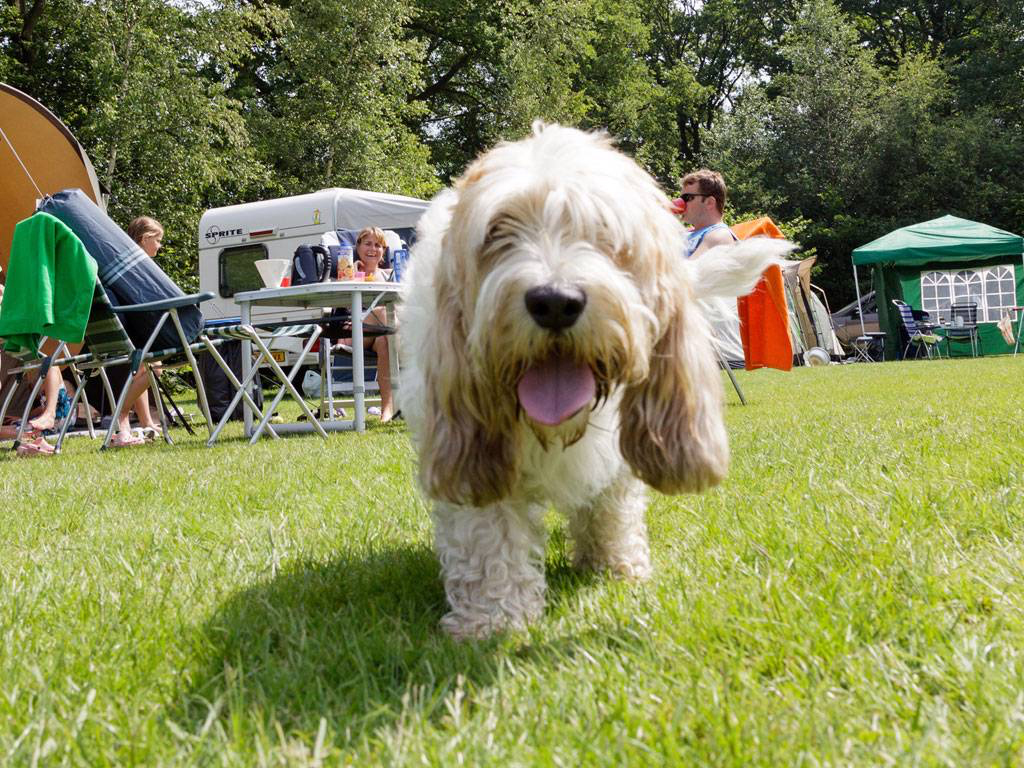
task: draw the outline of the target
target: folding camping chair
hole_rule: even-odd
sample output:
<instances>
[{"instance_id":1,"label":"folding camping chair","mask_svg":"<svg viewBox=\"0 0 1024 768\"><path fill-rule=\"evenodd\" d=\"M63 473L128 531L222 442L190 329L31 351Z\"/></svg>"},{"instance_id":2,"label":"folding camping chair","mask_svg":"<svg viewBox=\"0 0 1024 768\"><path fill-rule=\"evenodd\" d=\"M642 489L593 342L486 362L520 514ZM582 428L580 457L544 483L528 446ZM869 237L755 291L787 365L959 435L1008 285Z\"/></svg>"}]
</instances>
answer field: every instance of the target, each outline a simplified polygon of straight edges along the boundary
<instances>
[{"instance_id":1,"label":"folding camping chair","mask_svg":"<svg viewBox=\"0 0 1024 768\"><path fill-rule=\"evenodd\" d=\"M904 360L912 345L915 349L915 356L919 357L920 349L924 348L928 359L932 359L933 348L937 355L941 356L940 342L943 338L931 332L934 326L921 322L914 318L912 308L901 300L893 299L892 303L899 311L901 323L908 340L903 352Z\"/></svg>"},{"instance_id":2,"label":"folding camping chair","mask_svg":"<svg viewBox=\"0 0 1024 768\"><path fill-rule=\"evenodd\" d=\"M715 351L718 358L720 367L726 371L742 405L747 405L745 397L728 361L725 357L723 353L715 343Z\"/></svg>"},{"instance_id":3,"label":"folding camping chair","mask_svg":"<svg viewBox=\"0 0 1024 768\"><path fill-rule=\"evenodd\" d=\"M122 411L129 405L125 401L133 379L142 366L146 366L151 390L155 397L164 440L169 444L173 443L167 429L167 422L152 365L158 363L172 366L177 362L190 364L194 375L198 402L211 432L213 428L205 393L194 354L205 347L204 342L190 342L177 315L180 309L194 306L213 297L212 293L183 296L135 305L112 306L102 285L97 281L85 336L87 351L80 355L53 361L59 365L69 365L75 374L85 373L78 381L71 403L71 413L75 412L79 400L83 398L87 379L99 374L110 402L114 404L110 423L101 446L102 451L109 446ZM143 346L138 348L127 333L119 314L159 313L157 321ZM114 365L129 365L129 373L116 399L105 370ZM174 327L180 343L175 346L154 350L153 347L168 319ZM71 420L66 420L59 434L55 449L60 452Z\"/></svg>"},{"instance_id":4,"label":"folding camping chair","mask_svg":"<svg viewBox=\"0 0 1024 768\"><path fill-rule=\"evenodd\" d=\"M961 302L950 304L950 319L948 324L944 326L947 357L951 357L951 343L965 343L970 344L972 357L977 357L980 347L978 332L978 307L976 302Z\"/></svg>"},{"instance_id":5,"label":"folding camping chair","mask_svg":"<svg viewBox=\"0 0 1024 768\"><path fill-rule=\"evenodd\" d=\"M355 390L353 352L350 346L339 344L332 354L327 354L321 357L321 390L329 406L333 408L333 397L335 385L340 385L341 393L345 398L354 394ZM352 324L348 314L348 310L344 310L339 321L337 312L331 316L333 320L324 325L324 338L331 341L338 341L352 337ZM364 369L364 391L379 391L378 379L380 372L378 357L372 346L363 349ZM373 310L372 306L363 313L362 333L364 341L371 338L395 335L396 326L367 321L368 314ZM397 354L393 354L389 364L393 363L395 370L387 372L389 376L398 376L398 361ZM341 365L334 364L335 358L340 358ZM326 382L330 382L329 390ZM396 251L399 255L404 252Z\"/></svg>"},{"instance_id":6,"label":"folding camping chair","mask_svg":"<svg viewBox=\"0 0 1024 768\"><path fill-rule=\"evenodd\" d=\"M47 339L43 336L37 349L33 350L24 348L8 353L19 360L20 365L9 372L14 378L0 408L0 424L2 424L18 389L28 373L36 371L37 376L31 391L26 401L20 421L18 430L13 440L12 450L16 450L22 443L22 439L28 425L32 406L39 394L46 376L57 360L62 366L69 357L66 343L62 341L51 355L46 355L41 351ZM69 365L73 378L77 387L81 379L80 371L73 365ZM64 428L74 422L75 409L71 408L64 420ZM88 418L87 425L90 437L95 436L92 420ZM82 398L88 410L89 406L87 398Z\"/></svg>"}]
</instances>

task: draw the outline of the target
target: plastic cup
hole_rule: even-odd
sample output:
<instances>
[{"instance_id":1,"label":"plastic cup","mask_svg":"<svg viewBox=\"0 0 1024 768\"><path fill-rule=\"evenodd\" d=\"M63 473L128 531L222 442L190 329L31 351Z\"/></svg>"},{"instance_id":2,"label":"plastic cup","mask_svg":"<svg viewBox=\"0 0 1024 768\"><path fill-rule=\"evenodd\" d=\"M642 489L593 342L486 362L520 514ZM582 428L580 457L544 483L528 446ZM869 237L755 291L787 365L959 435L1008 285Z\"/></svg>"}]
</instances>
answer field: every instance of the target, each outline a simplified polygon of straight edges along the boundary
<instances>
[{"instance_id":1,"label":"plastic cup","mask_svg":"<svg viewBox=\"0 0 1024 768\"><path fill-rule=\"evenodd\" d=\"M291 261L284 259L262 259L254 262L266 288L274 289L281 286L285 277L288 276L291 266Z\"/></svg>"}]
</instances>

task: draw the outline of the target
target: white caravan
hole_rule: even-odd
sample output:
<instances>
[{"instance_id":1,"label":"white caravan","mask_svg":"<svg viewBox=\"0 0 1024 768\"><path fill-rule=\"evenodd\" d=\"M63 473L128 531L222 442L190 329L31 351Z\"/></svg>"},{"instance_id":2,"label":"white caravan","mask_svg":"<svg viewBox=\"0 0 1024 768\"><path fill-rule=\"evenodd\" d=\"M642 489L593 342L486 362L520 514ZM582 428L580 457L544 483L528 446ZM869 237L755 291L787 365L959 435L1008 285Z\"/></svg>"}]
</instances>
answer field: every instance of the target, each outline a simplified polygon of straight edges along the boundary
<instances>
[{"instance_id":1,"label":"white caravan","mask_svg":"<svg viewBox=\"0 0 1024 768\"><path fill-rule=\"evenodd\" d=\"M215 298L201 306L205 316L210 319L239 317L239 308L233 299L235 293L262 288L264 284L254 263L258 260L271 258L291 260L297 247L303 244L318 244L323 233L338 230L357 230L369 225L396 232L402 240L411 245L416 224L428 205L426 201L403 196L340 188L330 188L308 194L210 209L201 217L198 234L200 291L214 292ZM292 321L311 316L310 311L291 308L253 307L253 321Z\"/></svg>"}]
</instances>

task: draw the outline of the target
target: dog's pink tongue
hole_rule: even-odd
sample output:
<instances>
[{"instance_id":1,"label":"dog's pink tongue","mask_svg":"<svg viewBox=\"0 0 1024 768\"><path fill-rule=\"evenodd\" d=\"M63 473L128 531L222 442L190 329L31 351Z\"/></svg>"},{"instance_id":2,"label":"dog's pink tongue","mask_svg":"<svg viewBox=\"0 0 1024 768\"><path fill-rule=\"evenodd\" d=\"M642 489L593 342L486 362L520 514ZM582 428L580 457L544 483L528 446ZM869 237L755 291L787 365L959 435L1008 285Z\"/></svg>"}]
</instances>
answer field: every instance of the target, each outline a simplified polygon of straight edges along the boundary
<instances>
[{"instance_id":1,"label":"dog's pink tongue","mask_svg":"<svg viewBox=\"0 0 1024 768\"><path fill-rule=\"evenodd\" d=\"M533 421L550 426L558 425L569 418L594 398L596 390L595 382L591 368L568 359L555 357L529 368L518 383L517 391L520 404Z\"/></svg>"}]
</instances>

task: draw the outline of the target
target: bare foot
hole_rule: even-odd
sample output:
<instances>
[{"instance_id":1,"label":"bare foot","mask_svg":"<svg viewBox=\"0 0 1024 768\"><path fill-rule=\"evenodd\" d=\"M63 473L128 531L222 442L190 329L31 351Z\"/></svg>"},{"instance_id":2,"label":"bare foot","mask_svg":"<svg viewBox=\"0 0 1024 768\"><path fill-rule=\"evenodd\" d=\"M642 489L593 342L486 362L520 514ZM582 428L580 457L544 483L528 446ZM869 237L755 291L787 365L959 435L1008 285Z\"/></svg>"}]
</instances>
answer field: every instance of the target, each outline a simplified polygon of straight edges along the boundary
<instances>
[{"instance_id":1,"label":"bare foot","mask_svg":"<svg viewBox=\"0 0 1024 768\"><path fill-rule=\"evenodd\" d=\"M29 421L29 426L32 431L39 432L45 431L53 428L55 424L55 419L52 415L43 414L36 418Z\"/></svg>"}]
</instances>

